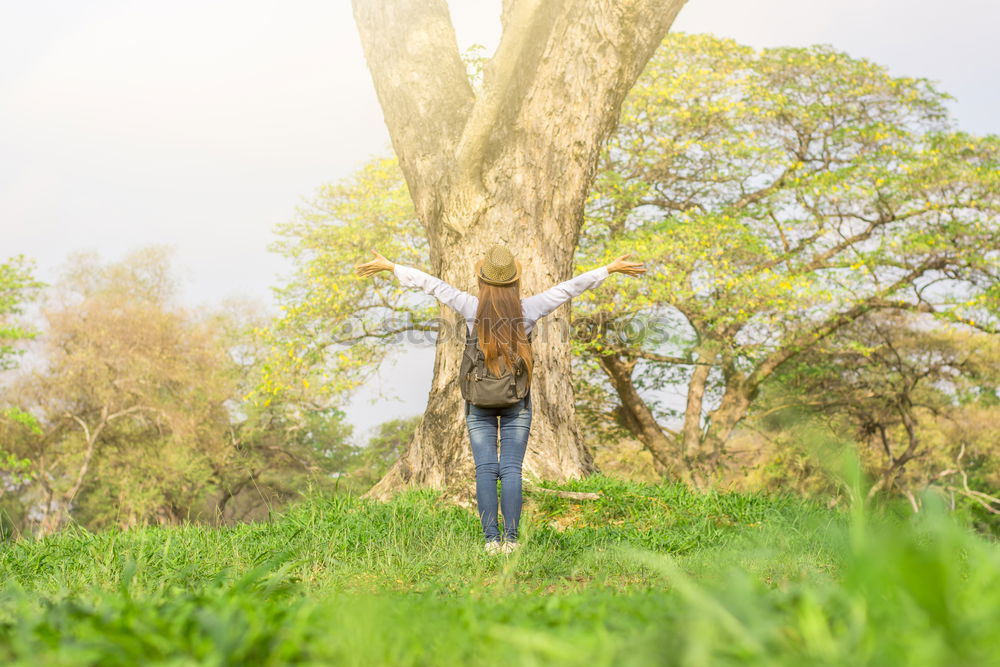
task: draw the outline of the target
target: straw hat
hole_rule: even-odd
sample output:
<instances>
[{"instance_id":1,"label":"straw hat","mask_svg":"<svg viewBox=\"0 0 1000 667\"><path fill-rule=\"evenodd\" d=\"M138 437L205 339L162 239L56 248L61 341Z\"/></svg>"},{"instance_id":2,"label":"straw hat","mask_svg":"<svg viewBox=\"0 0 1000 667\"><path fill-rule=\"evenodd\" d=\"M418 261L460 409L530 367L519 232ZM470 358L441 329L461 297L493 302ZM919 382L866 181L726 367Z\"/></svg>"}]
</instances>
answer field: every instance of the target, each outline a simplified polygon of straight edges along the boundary
<instances>
[{"instance_id":1,"label":"straw hat","mask_svg":"<svg viewBox=\"0 0 1000 667\"><path fill-rule=\"evenodd\" d=\"M486 283L499 286L510 285L519 279L521 272L521 265L506 247L495 244L487 250L484 259L476 263L475 268L477 276Z\"/></svg>"}]
</instances>

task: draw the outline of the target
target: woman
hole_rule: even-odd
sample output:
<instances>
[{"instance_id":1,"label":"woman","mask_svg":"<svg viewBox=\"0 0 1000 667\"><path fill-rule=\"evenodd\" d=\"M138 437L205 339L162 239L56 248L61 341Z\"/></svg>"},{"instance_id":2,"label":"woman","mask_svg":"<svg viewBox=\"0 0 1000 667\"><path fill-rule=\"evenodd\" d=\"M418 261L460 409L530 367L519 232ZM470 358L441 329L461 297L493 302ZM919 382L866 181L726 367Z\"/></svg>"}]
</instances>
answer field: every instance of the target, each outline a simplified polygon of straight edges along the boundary
<instances>
[{"instance_id":1,"label":"woman","mask_svg":"<svg viewBox=\"0 0 1000 667\"><path fill-rule=\"evenodd\" d=\"M357 274L364 277L391 270L404 286L419 288L456 310L465 320L470 334L476 335L490 373L499 376L513 368L518 359L522 360L530 378L532 359L530 338L536 322L570 299L601 284L611 273L619 272L633 277L646 271L642 263L626 261L629 255L620 256L609 265L586 272L536 295L521 299L519 288L521 266L506 247L494 244L475 267L478 283L478 298L460 290L420 270L392 263L373 250L376 259L356 266ZM530 389L526 395L513 406L502 408L483 408L466 401L465 414L476 470L477 504L488 552L509 552L516 548L522 501L521 468L527 445L532 415ZM501 483L500 507L503 517L504 529L502 537L498 526L498 501L496 487L498 477ZM499 458L496 445L499 431L500 443Z\"/></svg>"}]
</instances>

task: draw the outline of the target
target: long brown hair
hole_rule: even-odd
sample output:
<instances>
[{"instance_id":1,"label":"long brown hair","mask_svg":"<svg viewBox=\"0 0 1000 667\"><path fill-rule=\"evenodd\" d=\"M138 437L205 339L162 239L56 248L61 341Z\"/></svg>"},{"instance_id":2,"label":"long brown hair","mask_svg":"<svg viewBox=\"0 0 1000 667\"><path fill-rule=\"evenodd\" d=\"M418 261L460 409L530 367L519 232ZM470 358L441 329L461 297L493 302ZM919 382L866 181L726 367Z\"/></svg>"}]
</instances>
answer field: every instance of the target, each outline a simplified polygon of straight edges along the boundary
<instances>
[{"instance_id":1,"label":"long brown hair","mask_svg":"<svg viewBox=\"0 0 1000 667\"><path fill-rule=\"evenodd\" d=\"M486 367L493 375L500 376L505 371L514 369L517 357L524 359L530 380L533 366L533 357L530 343L524 329L524 318L520 300L519 281L503 286L492 285L479 279L479 298L476 316L476 328L479 344L484 354Z\"/></svg>"}]
</instances>

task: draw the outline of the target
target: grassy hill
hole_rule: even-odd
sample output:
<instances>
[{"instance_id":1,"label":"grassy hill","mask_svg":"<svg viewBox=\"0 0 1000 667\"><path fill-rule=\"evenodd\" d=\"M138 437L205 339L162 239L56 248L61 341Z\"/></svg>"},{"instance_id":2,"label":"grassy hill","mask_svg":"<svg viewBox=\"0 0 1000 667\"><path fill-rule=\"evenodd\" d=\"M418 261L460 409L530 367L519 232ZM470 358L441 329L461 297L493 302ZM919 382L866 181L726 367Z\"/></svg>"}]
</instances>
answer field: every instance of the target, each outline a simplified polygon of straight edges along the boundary
<instances>
[{"instance_id":1,"label":"grassy hill","mask_svg":"<svg viewBox=\"0 0 1000 667\"><path fill-rule=\"evenodd\" d=\"M743 494L694 494L679 486L633 484L598 476L562 488L600 493L600 499L575 501L537 492L530 495L523 527L523 547L511 556L488 556L482 549L478 523L468 510L442 503L432 491L408 492L387 505L347 496L309 498L268 522L224 528L194 526L94 533L72 528L45 540L0 545L0 662L7 664L251 664L446 665L456 664L703 665L736 664L998 664L994 638L1000 623L1000 550L932 508L914 519L835 512L794 498Z\"/></svg>"}]
</instances>

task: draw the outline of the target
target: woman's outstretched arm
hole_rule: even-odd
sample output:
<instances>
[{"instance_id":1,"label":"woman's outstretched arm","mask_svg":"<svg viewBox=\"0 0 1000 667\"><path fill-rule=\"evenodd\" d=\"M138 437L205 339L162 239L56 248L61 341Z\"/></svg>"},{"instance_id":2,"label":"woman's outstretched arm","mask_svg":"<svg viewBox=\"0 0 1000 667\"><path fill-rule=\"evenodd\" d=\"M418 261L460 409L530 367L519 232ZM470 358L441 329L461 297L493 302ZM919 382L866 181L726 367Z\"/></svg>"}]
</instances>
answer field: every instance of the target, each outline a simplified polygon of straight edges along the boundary
<instances>
[{"instance_id":1,"label":"woman's outstretched arm","mask_svg":"<svg viewBox=\"0 0 1000 667\"><path fill-rule=\"evenodd\" d=\"M588 289L596 288L612 273L617 272L632 276L638 276L646 271L643 263L628 261L629 253L617 258L610 264L581 274L569 280L559 284L541 293L534 295L523 300L523 309L525 317L529 322L534 322L546 316L567 301L581 294Z\"/></svg>"},{"instance_id":2,"label":"woman's outstretched arm","mask_svg":"<svg viewBox=\"0 0 1000 667\"><path fill-rule=\"evenodd\" d=\"M369 262L356 265L355 269L357 274L362 277L373 275L381 271L392 271L403 286L419 288L455 310L468 322L474 320L478 304L477 298L452 286L445 282L418 269L391 262L372 249L376 259Z\"/></svg>"}]
</instances>

